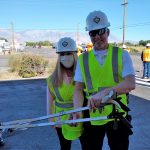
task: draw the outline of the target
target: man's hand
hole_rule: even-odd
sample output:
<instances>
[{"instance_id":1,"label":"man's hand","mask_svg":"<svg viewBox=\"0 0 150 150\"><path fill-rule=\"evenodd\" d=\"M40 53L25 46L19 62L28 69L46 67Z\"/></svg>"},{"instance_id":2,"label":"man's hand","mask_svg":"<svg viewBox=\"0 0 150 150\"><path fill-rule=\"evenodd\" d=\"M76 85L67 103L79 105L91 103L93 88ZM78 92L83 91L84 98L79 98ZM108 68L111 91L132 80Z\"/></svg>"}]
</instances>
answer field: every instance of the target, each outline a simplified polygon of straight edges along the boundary
<instances>
[{"instance_id":1,"label":"man's hand","mask_svg":"<svg viewBox=\"0 0 150 150\"><path fill-rule=\"evenodd\" d=\"M102 105L103 105L104 102L103 101L104 97L109 94L109 92L113 89L108 88L110 89L106 89L99 92L91 96L88 100L88 105L91 109L95 109ZM106 101L109 102L109 99Z\"/></svg>"}]
</instances>

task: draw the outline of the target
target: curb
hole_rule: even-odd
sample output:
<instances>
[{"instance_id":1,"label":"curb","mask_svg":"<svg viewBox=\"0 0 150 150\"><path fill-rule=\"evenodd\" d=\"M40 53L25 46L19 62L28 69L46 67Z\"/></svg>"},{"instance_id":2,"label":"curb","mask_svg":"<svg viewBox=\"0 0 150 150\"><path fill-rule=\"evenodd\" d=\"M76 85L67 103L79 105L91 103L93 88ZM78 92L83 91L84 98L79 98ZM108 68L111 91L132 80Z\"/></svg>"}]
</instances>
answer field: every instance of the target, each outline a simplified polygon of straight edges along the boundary
<instances>
[{"instance_id":1,"label":"curb","mask_svg":"<svg viewBox=\"0 0 150 150\"><path fill-rule=\"evenodd\" d=\"M0 80L0 83L6 82L10 82L23 81L32 81L30 80L34 81L39 80L44 80L48 77L35 77L31 78L25 78L11 79L5 79L7 80L3 79L5 80Z\"/></svg>"},{"instance_id":2,"label":"curb","mask_svg":"<svg viewBox=\"0 0 150 150\"><path fill-rule=\"evenodd\" d=\"M147 82L137 81L136 80L136 84L141 85L146 87L150 87L150 83L149 82L145 83Z\"/></svg>"}]
</instances>

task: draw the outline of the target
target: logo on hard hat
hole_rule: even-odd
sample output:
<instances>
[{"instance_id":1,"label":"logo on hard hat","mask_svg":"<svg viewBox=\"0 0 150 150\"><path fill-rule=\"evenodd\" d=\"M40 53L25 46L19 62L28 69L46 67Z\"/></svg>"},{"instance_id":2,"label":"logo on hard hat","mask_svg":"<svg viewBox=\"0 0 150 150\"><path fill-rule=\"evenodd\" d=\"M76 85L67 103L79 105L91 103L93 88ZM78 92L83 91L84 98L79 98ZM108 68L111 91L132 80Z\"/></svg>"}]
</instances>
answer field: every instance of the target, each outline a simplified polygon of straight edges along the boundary
<instances>
[{"instance_id":1,"label":"logo on hard hat","mask_svg":"<svg viewBox=\"0 0 150 150\"><path fill-rule=\"evenodd\" d=\"M61 44L65 47L68 45L68 42L65 41Z\"/></svg>"},{"instance_id":2,"label":"logo on hard hat","mask_svg":"<svg viewBox=\"0 0 150 150\"><path fill-rule=\"evenodd\" d=\"M100 22L100 18L96 16L93 20L95 23L99 23Z\"/></svg>"}]
</instances>

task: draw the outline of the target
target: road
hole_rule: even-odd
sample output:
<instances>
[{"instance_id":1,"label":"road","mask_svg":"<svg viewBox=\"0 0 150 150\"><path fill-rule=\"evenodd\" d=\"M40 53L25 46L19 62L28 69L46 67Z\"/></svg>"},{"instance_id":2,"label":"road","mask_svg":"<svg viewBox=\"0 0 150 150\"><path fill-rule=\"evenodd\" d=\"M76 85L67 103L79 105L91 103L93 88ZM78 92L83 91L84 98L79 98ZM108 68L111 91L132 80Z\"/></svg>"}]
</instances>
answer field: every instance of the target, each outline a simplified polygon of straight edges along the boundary
<instances>
[{"instance_id":1,"label":"road","mask_svg":"<svg viewBox=\"0 0 150 150\"><path fill-rule=\"evenodd\" d=\"M46 114L46 83L44 79L37 79L33 80L29 80L9 81L0 81L0 111L1 115L0 119L2 122L20 119L28 118L32 118L42 116ZM134 133L130 138L130 146L129 150L150 150L150 145L149 141L150 137L150 128L149 124L150 120L149 113L150 115L150 100L149 89L150 88L138 85L135 91L131 92L129 105L132 111L131 112L133 119L132 123L134 127L133 129ZM5 142L5 146L0 148L3 150L58 150L59 148L58 139L55 132L54 127L39 127L27 129L28 130L19 131L10 136L6 137ZM81 150L80 144L78 140L74 141L72 146L72 150ZM107 141L105 138L103 149L108 150Z\"/></svg>"},{"instance_id":2,"label":"road","mask_svg":"<svg viewBox=\"0 0 150 150\"><path fill-rule=\"evenodd\" d=\"M9 69L8 65L9 67L8 63L8 60L10 56L8 55L0 55L0 71L6 71Z\"/></svg>"},{"instance_id":3,"label":"road","mask_svg":"<svg viewBox=\"0 0 150 150\"><path fill-rule=\"evenodd\" d=\"M0 119L2 122L7 121L25 118L31 118L46 115L46 84L45 80L21 80L19 81L1 81L0 84L0 109L1 115ZM7 137L5 142L6 142L5 146L0 150L51 150L55 150L59 149L59 146L57 137L54 129L50 127L41 127L43 128L38 127L40 128L35 128L22 131L14 133L14 135ZM75 150L80 149L80 145L79 145L77 140L73 144L73 150Z\"/></svg>"}]
</instances>

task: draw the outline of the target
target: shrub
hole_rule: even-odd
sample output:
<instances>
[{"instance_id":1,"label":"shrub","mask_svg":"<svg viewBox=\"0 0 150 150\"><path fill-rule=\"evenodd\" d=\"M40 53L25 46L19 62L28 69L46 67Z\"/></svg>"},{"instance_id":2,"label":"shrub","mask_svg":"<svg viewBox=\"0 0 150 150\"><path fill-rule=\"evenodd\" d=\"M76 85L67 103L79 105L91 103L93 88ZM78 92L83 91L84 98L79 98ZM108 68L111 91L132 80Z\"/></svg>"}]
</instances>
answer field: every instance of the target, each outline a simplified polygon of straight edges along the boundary
<instances>
[{"instance_id":1,"label":"shrub","mask_svg":"<svg viewBox=\"0 0 150 150\"><path fill-rule=\"evenodd\" d=\"M20 55L11 55L9 59L9 64L10 70L11 72L15 72L19 71L22 58L22 56Z\"/></svg>"},{"instance_id":2,"label":"shrub","mask_svg":"<svg viewBox=\"0 0 150 150\"><path fill-rule=\"evenodd\" d=\"M138 53L139 51L137 49L131 48L131 51L129 52L134 53Z\"/></svg>"},{"instance_id":3,"label":"shrub","mask_svg":"<svg viewBox=\"0 0 150 150\"><path fill-rule=\"evenodd\" d=\"M48 73L51 74L54 70L56 65L57 59L58 58L53 58L49 59Z\"/></svg>"},{"instance_id":4,"label":"shrub","mask_svg":"<svg viewBox=\"0 0 150 150\"><path fill-rule=\"evenodd\" d=\"M31 54L22 54L20 55L12 55L14 56L10 57L9 64L10 67L12 72L17 71L19 75L20 76L26 78L32 77L36 76L40 74L43 74L48 64L48 60L42 56Z\"/></svg>"}]
</instances>

